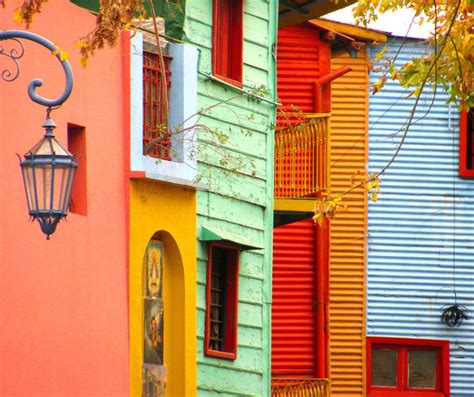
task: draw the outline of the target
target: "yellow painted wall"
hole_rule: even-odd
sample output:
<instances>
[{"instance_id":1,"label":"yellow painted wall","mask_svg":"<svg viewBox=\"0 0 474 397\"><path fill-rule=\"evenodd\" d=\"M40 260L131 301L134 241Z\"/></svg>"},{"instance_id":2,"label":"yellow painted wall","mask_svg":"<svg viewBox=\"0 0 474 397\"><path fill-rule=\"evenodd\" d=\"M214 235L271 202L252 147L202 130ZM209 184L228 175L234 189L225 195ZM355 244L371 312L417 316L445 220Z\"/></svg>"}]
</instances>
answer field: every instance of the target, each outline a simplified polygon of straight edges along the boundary
<instances>
[{"instance_id":1,"label":"yellow painted wall","mask_svg":"<svg viewBox=\"0 0 474 397\"><path fill-rule=\"evenodd\" d=\"M337 215L331 222L330 275L330 338L329 343L330 365L330 375L333 396L356 397L365 395L365 316L366 294L366 244L367 222L367 193L361 188L343 197L349 206L348 211ZM346 54L332 59L332 70L348 65L354 70L332 82L331 139L331 193L336 194L347 190L351 185L351 175L359 171L358 178L365 178L368 148L368 94L369 78L366 51L360 51L357 58L353 59Z\"/></svg>"},{"instance_id":2,"label":"yellow painted wall","mask_svg":"<svg viewBox=\"0 0 474 397\"><path fill-rule=\"evenodd\" d=\"M129 293L130 313L130 362L131 396L142 397L142 379L141 370L143 359L143 259L147 244L154 234L158 232L160 240L164 242L164 281L163 285L164 303L164 361L167 368L167 396L192 396L196 394L196 198L195 191L149 180L135 179L130 182L130 289Z\"/></svg>"}]
</instances>

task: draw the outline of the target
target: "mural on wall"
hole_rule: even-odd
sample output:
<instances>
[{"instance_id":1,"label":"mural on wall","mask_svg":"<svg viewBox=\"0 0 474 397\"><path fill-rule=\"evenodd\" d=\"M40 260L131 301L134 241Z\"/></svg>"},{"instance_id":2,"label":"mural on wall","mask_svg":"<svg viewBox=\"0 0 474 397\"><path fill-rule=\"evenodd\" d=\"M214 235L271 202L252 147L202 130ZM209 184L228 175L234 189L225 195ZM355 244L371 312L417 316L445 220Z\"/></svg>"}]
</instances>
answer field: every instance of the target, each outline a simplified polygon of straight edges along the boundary
<instances>
[{"instance_id":1,"label":"mural on wall","mask_svg":"<svg viewBox=\"0 0 474 397\"><path fill-rule=\"evenodd\" d=\"M163 242L153 239L149 243L145 253L143 266L144 270L144 313L143 317L144 341L142 381L143 381L143 396L148 397L153 397L165 395L166 381L166 370L164 366L163 354L164 338L163 332L164 324L164 306L162 297L163 275Z\"/></svg>"},{"instance_id":2,"label":"mural on wall","mask_svg":"<svg viewBox=\"0 0 474 397\"><path fill-rule=\"evenodd\" d=\"M142 376L143 382L143 397L158 397L166 395L166 370L164 366L160 366L154 365L143 364L143 372Z\"/></svg>"}]
</instances>

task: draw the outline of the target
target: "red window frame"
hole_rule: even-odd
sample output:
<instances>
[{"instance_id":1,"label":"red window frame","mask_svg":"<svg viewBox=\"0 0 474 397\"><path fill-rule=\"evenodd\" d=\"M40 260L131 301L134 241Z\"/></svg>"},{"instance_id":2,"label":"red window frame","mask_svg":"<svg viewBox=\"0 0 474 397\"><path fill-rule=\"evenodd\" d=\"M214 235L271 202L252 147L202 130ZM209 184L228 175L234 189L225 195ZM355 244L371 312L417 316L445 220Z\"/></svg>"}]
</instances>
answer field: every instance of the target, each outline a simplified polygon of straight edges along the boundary
<instances>
[{"instance_id":1,"label":"red window frame","mask_svg":"<svg viewBox=\"0 0 474 397\"><path fill-rule=\"evenodd\" d=\"M229 83L238 87L242 87L243 75L243 19L244 13L243 0L213 0L213 24L212 47L212 71L213 75Z\"/></svg>"},{"instance_id":2,"label":"red window frame","mask_svg":"<svg viewBox=\"0 0 474 397\"><path fill-rule=\"evenodd\" d=\"M470 108L469 112L465 110L461 111L460 116L460 133L459 156L459 175L463 177L474 177L474 130L473 126L474 122L474 108Z\"/></svg>"},{"instance_id":3,"label":"red window frame","mask_svg":"<svg viewBox=\"0 0 474 397\"><path fill-rule=\"evenodd\" d=\"M205 324L204 355L231 360L235 360L237 356L237 341L238 297L239 252L239 248L232 244L212 242L208 246L208 257L206 279L206 313ZM211 335L211 328L215 319L212 318L211 309L214 304L212 300L212 293L215 292L212 288L212 278L215 268L214 263L215 255L218 250L225 253L223 268L224 287L221 296L223 298L222 311L223 318L221 318L223 325L220 336L223 340L221 349L217 349L212 346L213 339Z\"/></svg>"},{"instance_id":4,"label":"red window frame","mask_svg":"<svg viewBox=\"0 0 474 397\"><path fill-rule=\"evenodd\" d=\"M449 369L449 341L441 340L415 339L381 337L367 337L367 397L450 397ZM436 362L436 376L437 384L435 389L428 389L412 388L408 387L408 352L411 350L427 350L436 351L437 355ZM398 383L396 387L378 386L372 386L372 348L384 348L398 350L398 366L397 375Z\"/></svg>"},{"instance_id":5,"label":"red window frame","mask_svg":"<svg viewBox=\"0 0 474 397\"><path fill-rule=\"evenodd\" d=\"M169 92L171 85L171 72L169 66L171 60L170 56L163 54L163 59L165 67L166 83L166 88L164 85L164 79L161 70L159 53L154 51L144 50L143 53L143 148L151 141L160 136L160 131L156 131L156 127L161 125L168 126L169 118ZM166 138L152 148L146 155L155 158L163 160L171 160L171 142L170 138ZM168 100L168 108L165 108L164 93L166 89Z\"/></svg>"}]
</instances>

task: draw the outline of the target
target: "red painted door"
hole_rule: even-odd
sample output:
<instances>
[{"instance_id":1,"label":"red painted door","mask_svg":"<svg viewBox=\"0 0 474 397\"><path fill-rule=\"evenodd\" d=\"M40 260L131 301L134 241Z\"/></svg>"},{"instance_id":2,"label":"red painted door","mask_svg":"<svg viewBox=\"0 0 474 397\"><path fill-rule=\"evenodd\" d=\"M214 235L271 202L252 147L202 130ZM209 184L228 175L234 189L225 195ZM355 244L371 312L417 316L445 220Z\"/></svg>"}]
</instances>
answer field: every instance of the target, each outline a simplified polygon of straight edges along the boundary
<instances>
[{"instance_id":1,"label":"red painted door","mask_svg":"<svg viewBox=\"0 0 474 397\"><path fill-rule=\"evenodd\" d=\"M316 371L315 314L315 263L316 251L314 222L310 219L285 225L274 229L273 252L272 330L272 377L315 377Z\"/></svg>"}]
</instances>

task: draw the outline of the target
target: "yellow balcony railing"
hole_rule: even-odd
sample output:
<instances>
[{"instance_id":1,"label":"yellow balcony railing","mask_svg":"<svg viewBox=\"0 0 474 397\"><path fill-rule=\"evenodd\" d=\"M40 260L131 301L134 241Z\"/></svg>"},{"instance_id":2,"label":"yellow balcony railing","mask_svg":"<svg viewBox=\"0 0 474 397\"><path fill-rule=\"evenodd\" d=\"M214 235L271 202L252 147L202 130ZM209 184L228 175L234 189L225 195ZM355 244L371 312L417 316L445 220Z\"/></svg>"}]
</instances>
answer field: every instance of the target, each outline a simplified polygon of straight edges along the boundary
<instances>
[{"instance_id":1,"label":"yellow balcony railing","mask_svg":"<svg viewBox=\"0 0 474 397\"><path fill-rule=\"evenodd\" d=\"M272 378L271 397L330 397L330 383L328 379L300 378Z\"/></svg>"},{"instance_id":2,"label":"yellow balcony railing","mask_svg":"<svg viewBox=\"0 0 474 397\"><path fill-rule=\"evenodd\" d=\"M329 157L330 137L329 114L303 114L298 116L297 120L287 124L288 126L277 128L275 135L275 189L274 194L275 198L295 198L312 197L321 192L326 192L329 180Z\"/></svg>"}]
</instances>

